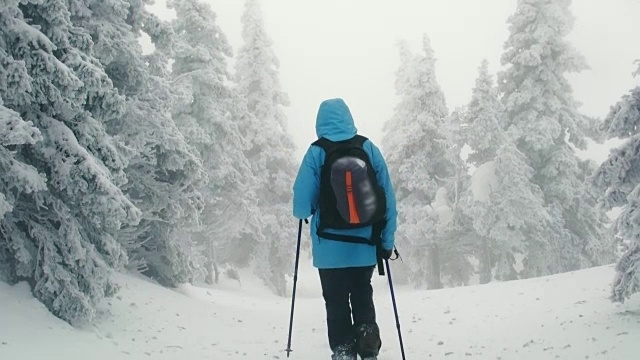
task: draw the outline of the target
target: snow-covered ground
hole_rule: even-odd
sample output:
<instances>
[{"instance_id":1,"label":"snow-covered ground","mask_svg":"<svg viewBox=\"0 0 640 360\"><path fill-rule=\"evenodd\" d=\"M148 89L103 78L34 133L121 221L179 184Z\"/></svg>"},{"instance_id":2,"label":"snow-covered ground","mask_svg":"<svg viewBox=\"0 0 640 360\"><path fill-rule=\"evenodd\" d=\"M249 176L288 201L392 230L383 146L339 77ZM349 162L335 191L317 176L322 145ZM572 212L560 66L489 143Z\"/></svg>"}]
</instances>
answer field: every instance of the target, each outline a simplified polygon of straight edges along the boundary
<instances>
[{"instance_id":1,"label":"snow-covered ground","mask_svg":"<svg viewBox=\"0 0 640 360\"><path fill-rule=\"evenodd\" d=\"M164 289L138 276L120 275L122 289L118 296L105 304L95 324L84 329L75 329L52 316L32 297L24 283L13 287L0 282L0 360L79 359L111 360L122 359L176 359L180 360L223 359L284 359L290 301L270 295L258 282L246 276L242 285L226 279L224 285L214 288L187 286L177 290ZM405 288L398 289L398 299L408 359L612 359L619 360L640 358L640 298L635 298L623 306L610 303L607 298L613 270L610 266L531 280L435 291L421 291ZM323 305L316 274L307 267L300 276L292 359L325 360L329 358L326 342ZM375 281L379 320L382 328L384 344L380 359L400 360L393 315L386 283L380 278Z\"/></svg>"}]
</instances>

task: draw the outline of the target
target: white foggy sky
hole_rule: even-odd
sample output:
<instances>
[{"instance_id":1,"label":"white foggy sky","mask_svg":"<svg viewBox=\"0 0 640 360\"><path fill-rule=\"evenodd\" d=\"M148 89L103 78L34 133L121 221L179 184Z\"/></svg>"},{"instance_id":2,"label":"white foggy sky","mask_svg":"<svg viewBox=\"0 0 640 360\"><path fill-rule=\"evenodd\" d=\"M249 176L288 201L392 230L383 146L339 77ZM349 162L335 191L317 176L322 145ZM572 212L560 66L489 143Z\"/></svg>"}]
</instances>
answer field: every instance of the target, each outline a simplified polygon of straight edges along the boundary
<instances>
[{"instance_id":1,"label":"white foggy sky","mask_svg":"<svg viewBox=\"0 0 640 360\"><path fill-rule=\"evenodd\" d=\"M394 88L395 72L399 63L396 42L406 38L418 52L422 33L429 33L437 59L437 75L450 109L468 103L481 59L488 58L494 73L499 69L503 44L508 36L507 18L515 9L517 0L393 0L261 0L267 29L274 43L276 53L281 63L281 85L290 97L291 105L287 110L290 131L294 136L300 156L315 138L315 117L319 103L326 98L343 97L349 104L360 132L379 144L382 137L382 125L390 118L397 101ZM640 22L634 20L640 13L640 0L573 0L573 8L576 24L570 39L586 58L591 69L571 77L576 98L583 103L582 112L602 118L620 97L639 82L631 76L635 68L633 61L640 58L640 52L635 35L640 34ZM241 46L240 19L244 2L240 0L206 0L218 15L218 22L236 50ZM598 147L590 150L589 157L602 161L608 150ZM165 19L171 16L169 11L163 9L164 0L160 0L154 9Z\"/></svg>"}]
</instances>

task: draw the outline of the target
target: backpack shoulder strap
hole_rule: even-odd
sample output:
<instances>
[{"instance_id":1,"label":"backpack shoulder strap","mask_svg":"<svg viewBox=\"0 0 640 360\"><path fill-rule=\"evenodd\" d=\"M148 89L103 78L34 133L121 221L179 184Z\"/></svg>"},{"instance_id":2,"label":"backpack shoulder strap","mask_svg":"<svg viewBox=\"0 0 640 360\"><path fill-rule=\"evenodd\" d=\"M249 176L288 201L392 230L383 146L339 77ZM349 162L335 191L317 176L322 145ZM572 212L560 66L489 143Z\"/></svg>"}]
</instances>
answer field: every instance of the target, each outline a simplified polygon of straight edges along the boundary
<instances>
[{"instance_id":1,"label":"backpack shoulder strap","mask_svg":"<svg viewBox=\"0 0 640 360\"><path fill-rule=\"evenodd\" d=\"M356 136L348 140L336 142L331 141L325 138L321 138L316 141L312 143L312 146L317 146L323 148L327 154L331 152L337 148L346 144L350 144L355 145L359 147L363 147L364 143L369 140L366 136L357 135Z\"/></svg>"},{"instance_id":2,"label":"backpack shoulder strap","mask_svg":"<svg viewBox=\"0 0 640 360\"><path fill-rule=\"evenodd\" d=\"M359 135L356 135L351 141L356 145L360 147L363 147L364 143L369 140L367 137Z\"/></svg>"},{"instance_id":3,"label":"backpack shoulder strap","mask_svg":"<svg viewBox=\"0 0 640 360\"><path fill-rule=\"evenodd\" d=\"M327 155L333 152L339 145L336 143L329 140L325 138L321 138L316 141L312 143L312 146L316 146L322 148L325 152Z\"/></svg>"}]
</instances>

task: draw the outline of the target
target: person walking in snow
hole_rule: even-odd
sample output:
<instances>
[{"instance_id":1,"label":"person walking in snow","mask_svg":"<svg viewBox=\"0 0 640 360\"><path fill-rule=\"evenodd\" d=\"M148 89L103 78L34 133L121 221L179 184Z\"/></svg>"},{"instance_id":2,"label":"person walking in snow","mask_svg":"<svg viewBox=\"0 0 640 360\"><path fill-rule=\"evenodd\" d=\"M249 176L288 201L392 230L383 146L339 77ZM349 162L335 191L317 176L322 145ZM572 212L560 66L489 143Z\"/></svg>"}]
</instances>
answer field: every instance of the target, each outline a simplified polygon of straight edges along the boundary
<instances>
[{"instance_id":1,"label":"person walking in snow","mask_svg":"<svg viewBox=\"0 0 640 360\"><path fill-rule=\"evenodd\" d=\"M316 122L317 141L312 144L304 157L294 185L293 214L297 219L306 219L312 216L311 229L313 264L319 271L324 300L326 304L328 335L333 360L356 360L358 354L363 359L376 359L381 346L380 332L377 324L371 281L376 263L380 264L380 259L389 259L394 248L394 236L397 225L396 201L386 163L379 149L368 139L358 134L349 108L341 98L323 101L319 109Z\"/></svg>"}]
</instances>

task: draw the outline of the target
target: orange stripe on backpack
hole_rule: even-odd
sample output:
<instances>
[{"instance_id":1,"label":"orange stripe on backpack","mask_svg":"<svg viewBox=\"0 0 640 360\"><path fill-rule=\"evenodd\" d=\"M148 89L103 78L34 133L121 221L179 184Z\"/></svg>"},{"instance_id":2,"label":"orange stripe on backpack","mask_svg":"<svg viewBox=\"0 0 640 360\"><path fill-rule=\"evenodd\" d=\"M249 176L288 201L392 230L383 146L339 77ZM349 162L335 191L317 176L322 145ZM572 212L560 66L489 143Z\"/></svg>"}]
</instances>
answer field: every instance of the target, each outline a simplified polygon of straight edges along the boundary
<instances>
[{"instance_id":1,"label":"orange stripe on backpack","mask_svg":"<svg viewBox=\"0 0 640 360\"><path fill-rule=\"evenodd\" d=\"M353 191L352 182L352 175L351 171L346 171L346 177L347 197L349 208L350 224L359 224L360 222L359 216L355 202Z\"/></svg>"}]
</instances>

